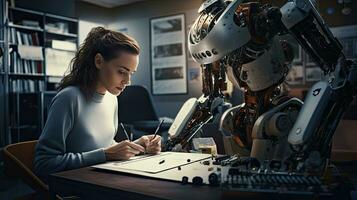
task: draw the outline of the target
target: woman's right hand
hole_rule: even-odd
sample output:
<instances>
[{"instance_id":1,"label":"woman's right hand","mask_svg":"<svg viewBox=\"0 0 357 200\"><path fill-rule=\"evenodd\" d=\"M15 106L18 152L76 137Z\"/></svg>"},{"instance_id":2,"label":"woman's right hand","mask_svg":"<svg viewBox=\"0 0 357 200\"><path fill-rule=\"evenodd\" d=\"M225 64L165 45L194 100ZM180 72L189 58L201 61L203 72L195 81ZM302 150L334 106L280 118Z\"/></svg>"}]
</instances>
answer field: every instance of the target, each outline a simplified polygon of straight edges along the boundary
<instances>
[{"instance_id":1,"label":"woman's right hand","mask_svg":"<svg viewBox=\"0 0 357 200\"><path fill-rule=\"evenodd\" d=\"M127 160L132 157L140 153L141 152L145 152L145 148L144 147L133 142L131 142L127 140L123 141L122 141L112 146L105 148L104 150L107 161L120 160Z\"/></svg>"}]
</instances>

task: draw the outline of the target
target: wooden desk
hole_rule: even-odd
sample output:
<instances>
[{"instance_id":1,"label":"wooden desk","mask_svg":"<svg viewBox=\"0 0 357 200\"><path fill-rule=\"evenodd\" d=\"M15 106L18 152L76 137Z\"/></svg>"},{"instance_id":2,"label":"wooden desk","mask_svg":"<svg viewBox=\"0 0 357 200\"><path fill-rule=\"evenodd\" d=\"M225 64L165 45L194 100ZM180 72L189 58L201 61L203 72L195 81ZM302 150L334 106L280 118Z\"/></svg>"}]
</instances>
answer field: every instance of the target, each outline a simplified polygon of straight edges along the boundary
<instances>
[{"instance_id":1,"label":"wooden desk","mask_svg":"<svg viewBox=\"0 0 357 200\"><path fill-rule=\"evenodd\" d=\"M55 193L61 196L78 196L85 200L90 199L117 199L134 200L163 199L186 200L195 199L193 200L234 199L287 199L291 200L304 199L313 199L311 195L311 198L291 195L284 195L261 193L250 193L240 194L227 192L224 194L220 187L205 186L183 185L181 183L135 176L103 171L99 171L89 167L84 168L57 173L49 176L49 187L52 197L55 197ZM347 187L345 194L347 198L339 197L339 199L350 199L349 195L350 195L349 189ZM319 199L326 199L322 197ZM332 199L335 199L335 195Z\"/></svg>"},{"instance_id":2,"label":"wooden desk","mask_svg":"<svg viewBox=\"0 0 357 200\"><path fill-rule=\"evenodd\" d=\"M57 194L72 195L79 196L83 199L133 199L137 200L144 199L195 199L222 199L222 193L219 187L202 186L186 185L182 185L181 183L135 176L121 174L109 172L101 171L88 167L84 168L62 172L50 175L49 180L49 187L52 195Z\"/></svg>"}]
</instances>

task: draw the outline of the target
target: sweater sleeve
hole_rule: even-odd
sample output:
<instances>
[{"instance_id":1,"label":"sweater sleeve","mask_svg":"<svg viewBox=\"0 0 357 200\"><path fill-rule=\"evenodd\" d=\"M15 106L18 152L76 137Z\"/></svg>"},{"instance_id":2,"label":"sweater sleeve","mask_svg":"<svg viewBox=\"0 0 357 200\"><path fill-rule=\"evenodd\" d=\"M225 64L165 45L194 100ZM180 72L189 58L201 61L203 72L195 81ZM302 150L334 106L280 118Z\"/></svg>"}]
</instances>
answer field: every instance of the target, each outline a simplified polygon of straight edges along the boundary
<instances>
[{"instance_id":1,"label":"sweater sleeve","mask_svg":"<svg viewBox=\"0 0 357 200\"><path fill-rule=\"evenodd\" d=\"M47 178L47 175L55 172L89 166L95 164L101 163L106 161L105 154L103 149L98 149L87 152L76 153L66 152L66 139L73 127L78 113L78 93L77 95L67 91L62 92L64 93L60 93L53 99L45 126L37 144L36 148L34 164L34 169L35 173L42 177Z\"/></svg>"},{"instance_id":2,"label":"sweater sleeve","mask_svg":"<svg viewBox=\"0 0 357 200\"><path fill-rule=\"evenodd\" d=\"M119 144L115 141L115 137L118 132L118 126L119 128L118 119L118 104L116 96L115 98L114 104L115 106L115 110L113 119L114 119L115 132L114 137L111 143L111 147L113 145Z\"/></svg>"}]
</instances>

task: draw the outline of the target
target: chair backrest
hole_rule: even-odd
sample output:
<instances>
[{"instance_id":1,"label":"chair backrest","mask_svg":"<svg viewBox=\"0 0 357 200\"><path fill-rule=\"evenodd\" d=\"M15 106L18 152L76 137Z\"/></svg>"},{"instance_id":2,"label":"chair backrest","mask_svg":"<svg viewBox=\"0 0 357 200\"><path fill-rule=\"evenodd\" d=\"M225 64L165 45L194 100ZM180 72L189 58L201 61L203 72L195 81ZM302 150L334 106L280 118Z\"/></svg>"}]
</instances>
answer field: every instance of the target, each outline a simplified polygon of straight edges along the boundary
<instances>
[{"instance_id":1,"label":"chair backrest","mask_svg":"<svg viewBox=\"0 0 357 200\"><path fill-rule=\"evenodd\" d=\"M30 141L17 143L6 146L3 150L4 155L5 169L8 174L18 176L33 189L37 192L42 193L48 193L48 186L40 179L33 173L33 163L34 159L35 147L37 143L37 140L33 141Z\"/></svg>"},{"instance_id":2,"label":"chair backrest","mask_svg":"<svg viewBox=\"0 0 357 200\"><path fill-rule=\"evenodd\" d=\"M132 85L126 87L123 93L118 96L119 121L125 124L131 124L137 121L154 120L158 120L158 117L154 109L150 95L147 89L143 86L136 85Z\"/></svg>"}]
</instances>

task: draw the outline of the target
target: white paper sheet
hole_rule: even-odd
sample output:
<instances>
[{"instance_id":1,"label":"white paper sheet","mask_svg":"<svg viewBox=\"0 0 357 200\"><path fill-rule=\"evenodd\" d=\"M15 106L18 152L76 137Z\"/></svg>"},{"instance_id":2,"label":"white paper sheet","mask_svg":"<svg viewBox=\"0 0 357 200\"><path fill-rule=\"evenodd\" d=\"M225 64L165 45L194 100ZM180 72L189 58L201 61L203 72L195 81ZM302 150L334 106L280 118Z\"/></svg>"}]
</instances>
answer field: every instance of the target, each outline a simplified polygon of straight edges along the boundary
<instances>
[{"instance_id":1,"label":"white paper sheet","mask_svg":"<svg viewBox=\"0 0 357 200\"><path fill-rule=\"evenodd\" d=\"M150 173L157 173L189 164L211 157L211 154L189 153L169 152L165 152L158 155L149 156L135 157L128 161L114 162L109 162L104 164L92 166L96 168L107 169L117 171L136 171Z\"/></svg>"}]
</instances>

